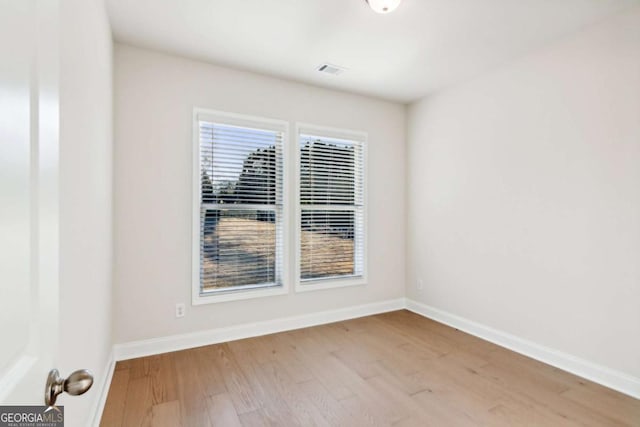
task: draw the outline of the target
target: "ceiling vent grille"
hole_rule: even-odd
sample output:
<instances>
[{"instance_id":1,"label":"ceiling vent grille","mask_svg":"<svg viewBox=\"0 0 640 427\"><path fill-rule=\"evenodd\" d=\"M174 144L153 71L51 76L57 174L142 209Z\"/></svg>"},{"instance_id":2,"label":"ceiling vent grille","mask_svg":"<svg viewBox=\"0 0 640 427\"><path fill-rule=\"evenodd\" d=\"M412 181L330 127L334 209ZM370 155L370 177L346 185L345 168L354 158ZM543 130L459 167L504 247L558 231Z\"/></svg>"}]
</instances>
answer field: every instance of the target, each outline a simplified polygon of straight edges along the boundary
<instances>
[{"instance_id":1,"label":"ceiling vent grille","mask_svg":"<svg viewBox=\"0 0 640 427\"><path fill-rule=\"evenodd\" d=\"M338 75L344 72L346 69L339 66L327 63L324 63L317 67L317 71L328 74L334 75Z\"/></svg>"}]
</instances>

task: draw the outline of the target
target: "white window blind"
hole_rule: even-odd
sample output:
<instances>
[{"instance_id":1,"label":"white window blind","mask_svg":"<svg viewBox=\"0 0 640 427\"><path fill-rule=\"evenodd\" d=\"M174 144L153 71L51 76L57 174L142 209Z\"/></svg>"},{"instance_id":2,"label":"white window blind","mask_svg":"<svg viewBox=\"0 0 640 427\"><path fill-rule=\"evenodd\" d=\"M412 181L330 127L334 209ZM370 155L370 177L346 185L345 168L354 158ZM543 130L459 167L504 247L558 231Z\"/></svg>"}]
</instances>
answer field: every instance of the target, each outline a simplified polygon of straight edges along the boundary
<instances>
[{"instance_id":1,"label":"white window blind","mask_svg":"<svg viewBox=\"0 0 640 427\"><path fill-rule=\"evenodd\" d=\"M199 244L200 294L215 293L282 286L283 242L283 143L285 135L284 129L265 123L223 118L198 119L200 180L200 240Z\"/></svg>"},{"instance_id":2,"label":"white window blind","mask_svg":"<svg viewBox=\"0 0 640 427\"><path fill-rule=\"evenodd\" d=\"M364 141L333 138L300 132L299 138L299 190L300 212L299 255L301 284L340 278L361 278L364 274L364 225L365 207L364 176Z\"/></svg>"}]
</instances>

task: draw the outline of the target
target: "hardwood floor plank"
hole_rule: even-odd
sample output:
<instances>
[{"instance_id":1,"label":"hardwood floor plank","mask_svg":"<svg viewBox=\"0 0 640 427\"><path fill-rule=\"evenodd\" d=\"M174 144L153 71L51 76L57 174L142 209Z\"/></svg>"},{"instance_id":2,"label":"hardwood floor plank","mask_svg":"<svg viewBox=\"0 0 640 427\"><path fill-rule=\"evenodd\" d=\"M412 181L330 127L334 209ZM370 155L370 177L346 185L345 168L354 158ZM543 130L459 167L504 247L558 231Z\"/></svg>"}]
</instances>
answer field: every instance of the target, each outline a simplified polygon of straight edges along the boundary
<instances>
[{"instance_id":1,"label":"hardwood floor plank","mask_svg":"<svg viewBox=\"0 0 640 427\"><path fill-rule=\"evenodd\" d=\"M425 427L433 426L435 427L444 425L461 426L471 425L469 421L456 411L451 411L431 401L421 401L421 398L414 398L423 392L416 393L411 395L407 394L396 376L383 375L370 378L367 381L380 392L382 396L400 402L402 410L409 418L421 420ZM404 419L400 419L397 423L403 424Z\"/></svg>"},{"instance_id":2,"label":"hardwood floor plank","mask_svg":"<svg viewBox=\"0 0 640 427\"><path fill-rule=\"evenodd\" d=\"M126 360L122 361L118 361L115 366L115 371L123 369L130 369L130 365L129 360Z\"/></svg>"},{"instance_id":3,"label":"hardwood floor plank","mask_svg":"<svg viewBox=\"0 0 640 427\"><path fill-rule=\"evenodd\" d=\"M173 401L163 402L152 407L152 420L151 425L154 427L183 427L180 411L180 405L179 401L175 400Z\"/></svg>"},{"instance_id":4,"label":"hardwood floor plank","mask_svg":"<svg viewBox=\"0 0 640 427\"><path fill-rule=\"evenodd\" d=\"M583 424L573 420L568 419L547 409L534 404L530 402L526 402L512 398L508 398L498 405L490 409L491 418L491 422L496 425L511 426L515 424L526 426L547 426L570 427L577 427Z\"/></svg>"},{"instance_id":5,"label":"hardwood floor plank","mask_svg":"<svg viewBox=\"0 0 640 427\"><path fill-rule=\"evenodd\" d=\"M175 385L175 381L177 374L174 357L172 353L160 355L151 365L149 371L149 375L151 379L152 393L152 397L154 404L158 404L175 401L178 399L178 394Z\"/></svg>"},{"instance_id":6,"label":"hardwood floor plank","mask_svg":"<svg viewBox=\"0 0 640 427\"><path fill-rule=\"evenodd\" d=\"M505 389L513 399L535 403L536 407L543 408L560 417L571 420L586 426L614 426L633 425L629 419L627 424L618 422L612 417L610 412L603 414L591 408L583 402L574 402L564 397L553 389L555 385L537 382L526 375L490 364L480 369L479 374L494 381Z\"/></svg>"},{"instance_id":7,"label":"hardwood floor plank","mask_svg":"<svg viewBox=\"0 0 640 427\"><path fill-rule=\"evenodd\" d=\"M185 426L195 426L206 427L211 425L207 404L208 397L205 393L205 388L199 373L198 359L195 351L181 351L172 353L177 376L174 386L177 390L178 398L180 405L180 412L182 421Z\"/></svg>"},{"instance_id":8,"label":"hardwood floor plank","mask_svg":"<svg viewBox=\"0 0 640 427\"><path fill-rule=\"evenodd\" d=\"M153 356L145 357L133 359L127 361L130 367L130 377L132 380L147 377L155 366L159 363L160 355L155 355Z\"/></svg>"},{"instance_id":9,"label":"hardwood floor plank","mask_svg":"<svg viewBox=\"0 0 640 427\"><path fill-rule=\"evenodd\" d=\"M197 374L203 387L203 391L206 396L213 396L219 394L226 393L227 389L219 366L216 362L216 346L206 346L204 347L197 348L193 351L197 368Z\"/></svg>"},{"instance_id":10,"label":"hardwood floor plank","mask_svg":"<svg viewBox=\"0 0 640 427\"><path fill-rule=\"evenodd\" d=\"M221 393L210 397L207 402L208 412L209 410L209 417L214 427L241 427L242 425L234 406L231 397L226 393Z\"/></svg>"},{"instance_id":11,"label":"hardwood floor plank","mask_svg":"<svg viewBox=\"0 0 640 427\"><path fill-rule=\"evenodd\" d=\"M640 427L640 405L638 405L638 401L628 396L620 395L619 393L613 394L603 387L594 384L591 387L587 385L578 386L562 392L561 395L577 403L585 404L603 414L607 414L612 418L623 423L630 419Z\"/></svg>"},{"instance_id":12,"label":"hardwood floor plank","mask_svg":"<svg viewBox=\"0 0 640 427\"><path fill-rule=\"evenodd\" d=\"M108 427L171 426L193 427L222 426L356 426L554 426L613 426L640 427L640 401L589 381L407 311L396 311L347 321L120 362L116 366L101 424Z\"/></svg>"},{"instance_id":13,"label":"hardwood floor plank","mask_svg":"<svg viewBox=\"0 0 640 427\"><path fill-rule=\"evenodd\" d=\"M252 355L254 354L251 349L255 343L253 340L242 340L229 343L229 347L236 361L241 368L248 381L257 401L267 418L279 425L301 425L301 424L287 402L280 394L276 385L265 371L265 367L274 363L266 363L261 365Z\"/></svg>"},{"instance_id":14,"label":"hardwood floor plank","mask_svg":"<svg viewBox=\"0 0 640 427\"><path fill-rule=\"evenodd\" d=\"M223 378L224 383L233 401L235 408L239 414L250 412L260 409L260 405L252 389L248 380L235 360L228 344L219 344L214 347L215 362Z\"/></svg>"},{"instance_id":15,"label":"hardwood floor plank","mask_svg":"<svg viewBox=\"0 0 640 427\"><path fill-rule=\"evenodd\" d=\"M153 402L151 392L151 382L149 376L144 376L138 378L130 379L128 385L126 395L126 403L124 408L122 425L126 427L144 427L151 426Z\"/></svg>"},{"instance_id":16,"label":"hardwood floor plank","mask_svg":"<svg viewBox=\"0 0 640 427\"><path fill-rule=\"evenodd\" d=\"M297 348L295 344L291 342L285 334L276 334L271 336L272 343L279 356L278 363L283 366L295 383L305 382L315 378L308 366L297 353Z\"/></svg>"},{"instance_id":17,"label":"hardwood floor plank","mask_svg":"<svg viewBox=\"0 0 640 427\"><path fill-rule=\"evenodd\" d=\"M245 427L266 427L270 425L266 421L266 417L261 410L253 410L255 411L246 412L242 414L239 414L239 418L242 426Z\"/></svg>"},{"instance_id":18,"label":"hardwood floor plank","mask_svg":"<svg viewBox=\"0 0 640 427\"><path fill-rule=\"evenodd\" d=\"M287 372L278 362L261 365L260 369L262 376L266 378L268 383L272 385L271 390L275 392L286 402L292 413L302 426L330 426L314 405L296 389L296 385Z\"/></svg>"},{"instance_id":19,"label":"hardwood floor plank","mask_svg":"<svg viewBox=\"0 0 640 427\"><path fill-rule=\"evenodd\" d=\"M122 426L124 410L125 408L127 391L130 374L129 368L122 367L119 369L115 369L110 388L100 424L102 426L109 426L118 427Z\"/></svg>"},{"instance_id":20,"label":"hardwood floor plank","mask_svg":"<svg viewBox=\"0 0 640 427\"><path fill-rule=\"evenodd\" d=\"M353 395L340 401L341 406L342 406L353 415L357 415L360 419L364 420L364 425L378 427L387 426L395 423L385 422L376 412L372 410L370 405L367 405L365 401L358 395Z\"/></svg>"},{"instance_id":21,"label":"hardwood floor plank","mask_svg":"<svg viewBox=\"0 0 640 427\"><path fill-rule=\"evenodd\" d=\"M366 425L366 419L362 418L357 414L351 412L337 401L325 387L318 380L313 380L298 384L297 388L302 394L308 398L321 414L323 418L327 420L331 426L351 426Z\"/></svg>"},{"instance_id":22,"label":"hardwood floor plank","mask_svg":"<svg viewBox=\"0 0 640 427\"><path fill-rule=\"evenodd\" d=\"M307 334L302 338L289 337L295 345L295 350L297 357L301 359L309 369L315 379L319 381L332 395L335 399L339 400L353 395L353 391L345 384L337 372L333 370L327 360L329 360L330 352L335 350L334 347L327 348L323 347L322 343Z\"/></svg>"}]
</instances>

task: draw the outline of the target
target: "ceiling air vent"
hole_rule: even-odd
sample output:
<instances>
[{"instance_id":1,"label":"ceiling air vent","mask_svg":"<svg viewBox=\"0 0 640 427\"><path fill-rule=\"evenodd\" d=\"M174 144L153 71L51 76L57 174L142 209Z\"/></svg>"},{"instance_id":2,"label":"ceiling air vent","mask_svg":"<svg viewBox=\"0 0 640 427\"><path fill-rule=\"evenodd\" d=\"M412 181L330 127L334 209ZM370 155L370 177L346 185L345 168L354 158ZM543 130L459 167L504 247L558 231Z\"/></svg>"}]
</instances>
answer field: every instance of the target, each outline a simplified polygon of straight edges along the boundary
<instances>
[{"instance_id":1,"label":"ceiling air vent","mask_svg":"<svg viewBox=\"0 0 640 427\"><path fill-rule=\"evenodd\" d=\"M317 67L317 71L328 74L334 75L338 75L345 71L345 68L344 68L334 65L328 63L324 63Z\"/></svg>"}]
</instances>

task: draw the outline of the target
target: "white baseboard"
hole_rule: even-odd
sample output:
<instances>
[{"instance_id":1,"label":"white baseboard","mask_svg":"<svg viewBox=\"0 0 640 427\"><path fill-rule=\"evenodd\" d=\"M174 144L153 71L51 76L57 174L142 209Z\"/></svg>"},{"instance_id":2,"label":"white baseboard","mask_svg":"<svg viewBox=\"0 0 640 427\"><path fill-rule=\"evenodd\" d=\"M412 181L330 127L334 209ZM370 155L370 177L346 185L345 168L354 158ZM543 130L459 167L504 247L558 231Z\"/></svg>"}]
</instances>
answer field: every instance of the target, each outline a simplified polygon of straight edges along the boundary
<instances>
[{"instance_id":1,"label":"white baseboard","mask_svg":"<svg viewBox=\"0 0 640 427\"><path fill-rule=\"evenodd\" d=\"M99 426L106 402L113 376L115 367L114 351L112 350L103 373L102 379L99 384L97 384L99 392L100 393L95 401L93 409L91 413L94 419L90 420L90 425L94 427L99 427Z\"/></svg>"},{"instance_id":2,"label":"white baseboard","mask_svg":"<svg viewBox=\"0 0 640 427\"><path fill-rule=\"evenodd\" d=\"M235 340L319 325L397 310L405 309L447 325L532 358L580 376L633 397L640 399L640 379L518 337L409 299L399 298L397 299L297 316L190 333L137 341L115 345L103 380L100 386L100 395L95 404L93 426L98 426L102 415L114 370L116 361L131 359Z\"/></svg>"},{"instance_id":3,"label":"white baseboard","mask_svg":"<svg viewBox=\"0 0 640 427\"><path fill-rule=\"evenodd\" d=\"M582 377L640 400L640 379L629 375L541 345L452 314L409 299L406 300L406 308L415 313L447 325L503 347Z\"/></svg>"},{"instance_id":4,"label":"white baseboard","mask_svg":"<svg viewBox=\"0 0 640 427\"><path fill-rule=\"evenodd\" d=\"M405 297L391 300L297 316L259 322L190 333L144 340L114 345L114 356L117 361L181 350L218 343L292 330L376 314L403 309L405 308Z\"/></svg>"}]
</instances>

